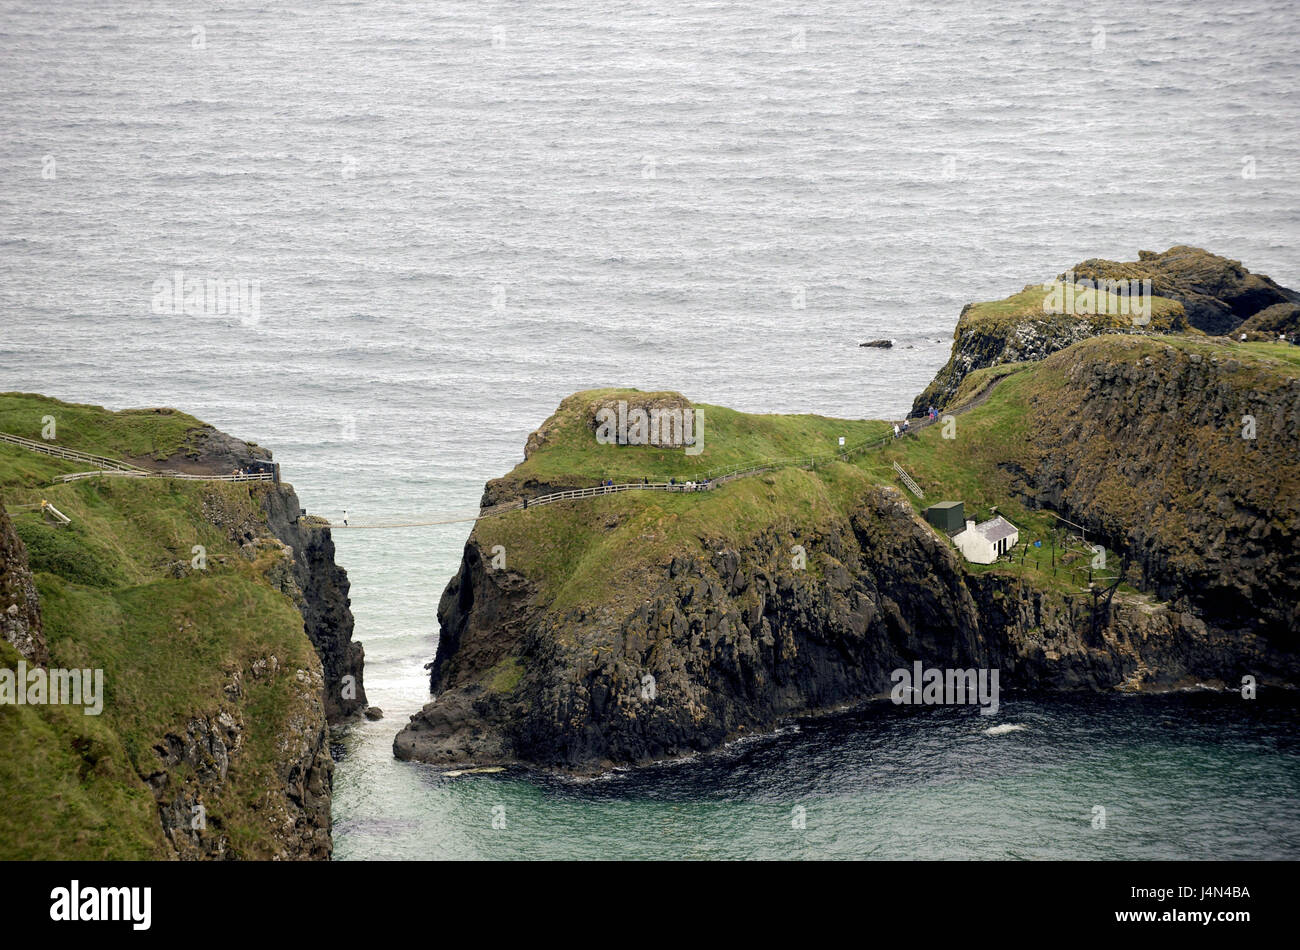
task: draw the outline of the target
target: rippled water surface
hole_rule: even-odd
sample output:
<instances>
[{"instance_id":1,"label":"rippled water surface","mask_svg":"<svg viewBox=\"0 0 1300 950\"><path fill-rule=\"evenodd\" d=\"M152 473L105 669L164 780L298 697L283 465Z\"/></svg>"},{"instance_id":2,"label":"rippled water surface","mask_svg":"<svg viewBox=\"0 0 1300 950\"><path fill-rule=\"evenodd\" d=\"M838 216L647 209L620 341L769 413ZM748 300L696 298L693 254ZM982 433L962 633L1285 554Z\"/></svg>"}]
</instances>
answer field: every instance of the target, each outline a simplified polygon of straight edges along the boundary
<instances>
[{"instance_id":1,"label":"rippled water surface","mask_svg":"<svg viewBox=\"0 0 1300 950\"><path fill-rule=\"evenodd\" d=\"M975 5L829 2L804 4L391 2L177 3L2 1L0 15L0 386L115 406L174 405L273 450L308 507L326 516L376 520L474 508L485 482L519 461L526 436L572 390L614 384L679 390L694 399L751 411L810 411L858 418L898 415L942 363L962 304L1006 295L1093 255L1120 259L1185 241L1223 253L1299 287L1300 132L1294 122L1300 47L1292 3L1007 3L977 14ZM423 701L440 591L457 566L466 526L338 536L339 559L349 570L370 698L389 714L343 736L334 805L339 858L658 855L1207 856L1248 841L1260 854L1297 853L1284 801L1296 795L1291 711L1215 721L1202 697L1009 703L1030 728L991 740L961 713L860 714L740 746L718 758L578 786L514 775L454 782L390 757L391 736ZM154 314L152 285L175 272L261 282L259 320ZM1112 808L1111 833L1089 836L1086 818L1096 804ZM857 348L877 336L896 339L892 351ZM807 829L791 838L794 807L805 807ZM491 829L493 806L505 807L506 829Z\"/></svg>"}]
</instances>

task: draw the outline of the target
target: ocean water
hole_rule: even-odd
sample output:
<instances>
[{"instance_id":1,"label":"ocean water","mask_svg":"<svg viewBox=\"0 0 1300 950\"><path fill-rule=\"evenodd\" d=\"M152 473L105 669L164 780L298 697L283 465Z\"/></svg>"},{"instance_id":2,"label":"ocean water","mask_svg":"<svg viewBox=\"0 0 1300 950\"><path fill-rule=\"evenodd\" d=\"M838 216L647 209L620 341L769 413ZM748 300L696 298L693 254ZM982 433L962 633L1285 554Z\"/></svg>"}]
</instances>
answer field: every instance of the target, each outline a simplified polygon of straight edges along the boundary
<instances>
[{"instance_id":1,"label":"ocean water","mask_svg":"<svg viewBox=\"0 0 1300 950\"><path fill-rule=\"evenodd\" d=\"M569 392L607 384L666 389L744 410L897 417L943 362L961 304L1004 296L1091 256L1119 259L1185 242L1227 254L1291 287L1300 286L1300 130L1294 120L1300 57L1292 3L1145 3L872 4L843 0L804 4L264 2L178 3L0 1L0 387L113 406L173 405L273 450L308 508L329 518L379 522L475 508L484 482L519 462L526 437ZM336 533L339 561L348 568L370 699L388 714L339 736L335 799L336 856L345 859L392 857L766 856L1121 857L1297 855L1295 708L1273 699L1245 718L1211 715L1216 698L1011 700L1002 719L1029 727L994 739L960 711L900 716L868 709L841 720L800 724L705 759L579 784L518 774L457 780L391 758L391 736L428 697L425 669L436 644L438 595L457 567L467 524L410 530ZM184 276L256 282L256 314L157 313L156 283ZM1110 833L1088 835L1093 806L1110 807ZM802 837L790 838L793 808L805 808ZM891 351L858 348L877 336L896 340Z\"/></svg>"}]
</instances>

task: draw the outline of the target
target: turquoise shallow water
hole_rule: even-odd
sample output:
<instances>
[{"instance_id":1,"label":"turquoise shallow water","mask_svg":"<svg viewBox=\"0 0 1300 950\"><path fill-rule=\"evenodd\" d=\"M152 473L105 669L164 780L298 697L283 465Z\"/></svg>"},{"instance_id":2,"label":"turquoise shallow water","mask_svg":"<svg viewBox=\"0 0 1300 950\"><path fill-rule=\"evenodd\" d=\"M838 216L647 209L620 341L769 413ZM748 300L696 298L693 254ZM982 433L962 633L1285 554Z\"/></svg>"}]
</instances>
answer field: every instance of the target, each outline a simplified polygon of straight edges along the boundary
<instances>
[{"instance_id":1,"label":"turquoise shallow water","mask_svg":"<svg viewBox=\"0 0 1300 950\"><path fill-rule=\"evenodd\" d=\"M1164 696L1012 699L992 718L966 709L903 707L883 702L828 719L790 723L775 735L740 741L716 753L644 769L611 773L591 781L517 773L453 778L424 765L403 770L407 787L383 815L338 819L339 857L438 858L821 859L1171 859L1296 858L1300 853L1295 807L1300 791L1300 697L1276 691L1252 702L1230 694L1187 693ZM994 723L1023 727L996 737L983 734Z\"/></svg>"},{"instance_id":2,"label":"turquoise shallow water","mask_svg":"<svg viewBox=\"0 0 1300 950\"><path fill-rule=\"evenodd\" d=\"M330 517L380 521L475 508L485 482L520 461L526 436L573 390L615 384L682 391L691 398L748 411L812 412L857 418L897 416L944 362L962 304L1006 295L1093 255L1122 259L1184 241L1230 255L1292 287L1300 286L1300 129L1294 121L1300 42L1287 0L1227 11L1210 2L960 5L826 0L796 9L713 2L541 3L175 2L164 12L138 0L69 4L7 0L0 16L0 386L114 406L173 405L273 449L308 508ZM1162 700L1006 707L1049 720L992 742L967 736L964 718L866 717L857 728L809 726L708 762L576 786L521 777L452 783L390 756L392 735L425 700L439 594L458 566L466 525L407 532L338 534L339 559L349 570L370 698L389 713L342 738L335 799L338 857L723 854L1038 854L1152 856L1249 841L1261 854L1296 848L1281 794L1295 795L1290 720L1259 718L1243 745L1221 742L1211 727L1184 736L1156 722ZM154 314L152 282L174 272L260 281L259 321ZM1117 776L1127 778L1114 823L1139 833L1090 838L1074 825ZM483 804L506 806L504 831L483 827ZM809 827L796 839L782 829L802 803ZM1099 714L1111 725L1089 746L1087 724ZM858 341L894 337L892 351L858 349ZM1274 780L1238 781L1265 762Z\"/></svg>"}]
</instances>

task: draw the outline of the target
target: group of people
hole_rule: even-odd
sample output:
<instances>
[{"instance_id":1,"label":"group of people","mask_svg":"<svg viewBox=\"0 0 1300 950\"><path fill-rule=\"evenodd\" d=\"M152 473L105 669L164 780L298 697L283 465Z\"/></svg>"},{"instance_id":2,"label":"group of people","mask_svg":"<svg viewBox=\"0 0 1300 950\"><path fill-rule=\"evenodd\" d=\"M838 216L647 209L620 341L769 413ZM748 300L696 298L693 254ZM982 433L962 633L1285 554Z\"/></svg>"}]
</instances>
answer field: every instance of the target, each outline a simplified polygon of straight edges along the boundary
<instances>
[{"instance_id":1,"label":"group of people","mask_svg":"<svg viewBox=\"0 0 1300 950\"><path fill-rule=\"evenodd\" d=\"M671 477L668 484L670 490L691 491L702 491L711 489L711 479L704 479L698 482L694 481L678 482L675 477ZM607 491L615 486L612 479L606 479L601 482L601 487ZM651 487L647 475L642 480L643 487Z\"/></svg>"},{"instance_id":2,"label":"group of people","mask_svg":"<svg viewBox=\"0 0 1300 950\"><path fill-rule=\"evenodd\" d=\"M679 485L682 491L701 491L711 489L711 479L705 479L700 482L688 481L681 483L676 482L675 478L670 478L670 490L675 490Z\"/></svg>"},{"instance_id":3,"label":"group of people","mask_svg":"<svg viewBox=\"0 0 1300 950\"><path fill-rule=\"evenodd\" d=\"M906 417L901 424L897 423L893 424L893 437L898 438L910 431L910 425L909 421ZM931 404L926 411L927 420L932 423L938 420L939 414L938 410Z\"/></svg>"},{"instance_id":4,"label":"group of people","mask_svg":"<svg viewBox=\"0 0 1300 950\"><path fill-rule=\"evenodd\" d=\"M1284 332L1279 332L1277 340L1278 343L1289 343L1295 345L1297 341L1295 333L1288 334ZM1244 342L1248 339L1247 333L1242 332L1239 337L1239 341Z\"/></svg>"}]
</instances>

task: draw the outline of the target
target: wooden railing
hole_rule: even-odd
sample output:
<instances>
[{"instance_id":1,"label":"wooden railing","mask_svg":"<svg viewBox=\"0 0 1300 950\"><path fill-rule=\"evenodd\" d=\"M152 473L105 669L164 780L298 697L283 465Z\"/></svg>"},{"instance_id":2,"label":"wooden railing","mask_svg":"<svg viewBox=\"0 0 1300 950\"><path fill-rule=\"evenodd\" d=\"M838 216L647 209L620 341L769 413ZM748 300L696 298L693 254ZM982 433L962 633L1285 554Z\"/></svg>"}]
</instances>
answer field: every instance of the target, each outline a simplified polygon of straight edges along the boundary
<instances>
[{"instance_id":1,"label":"wooden railing","mask_svg":"<svg viewBox=\"0 0 1300 950\"><path fill-rule=\"evenodd\" d=\"M119 460L69 449L48 443L32 440L6 433L0 432L0 442L12 444L28 450L72 461L78 461L97 466L102 469L110 469L121 472L145 474L146 470Z\"/></svg>"},{"instance_id":2,"label":"wooden railing","mask_svg":"<svg viewBox=\"0 0 1300 950\"><path fill-rule=\"evenodd\" d=\"M427 519L394 523L330 524L335 529L403 528L442 525L469 522L510 512L571 500L579 500L632 491L662 491L676 493L707 491L735 480L787 467L813 467L833 461L844 461L865 450L884 446L894 441L896 436L886 435L879 438L865 441L834 452L817 455L764 459L743 468L719 468L697 475L691 475L688 481L650 482L646 476L614 484L568 489L482 508L477 514L449 515L430 515Z\"/></svg>"},{"instance_id":3,"label":"wooden railing","mask_svg":"<svg viewBox=\"0 0 1300 950\"><path fill-rule=\"evenodd\" d=\"M244 482L251 481L274 481L274 475L270 473L259 473L220 475L197 475L168 471L156 472L138 471L96 470L87 472L72 473L59 476L58 480L65 483L87 478L105 476L113 477L164 478L200 481Z\"/></svg>"},{"instance_id":4,"label":"wooden railing","mask_svg":"<svg viewBox=\"0 0 1300 950\"><path fill-rule=\"evenodd\" d=\"M96 470L59 475L57 482L66 483L87 478L105 476L116 477L165 478L202 481L244 482L253 481L274 481L274 473L267 472L221 475L197 475L168 471L150 471L119 460L83 452L0 432L0 442L14 445L27 450L71 461L77 461L97 466Z\"/></svg>"}]
</instances>

